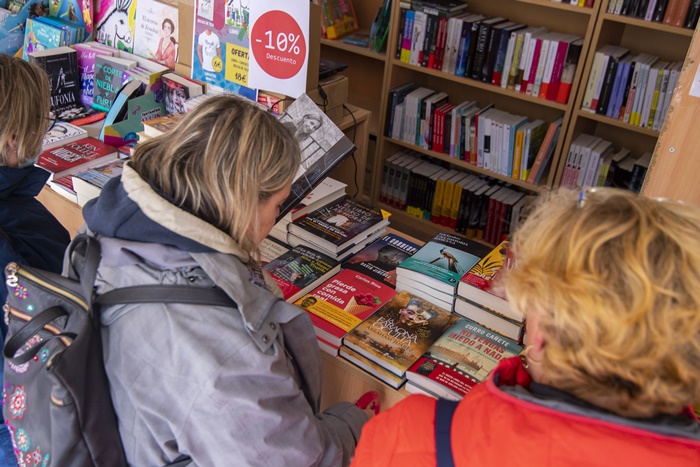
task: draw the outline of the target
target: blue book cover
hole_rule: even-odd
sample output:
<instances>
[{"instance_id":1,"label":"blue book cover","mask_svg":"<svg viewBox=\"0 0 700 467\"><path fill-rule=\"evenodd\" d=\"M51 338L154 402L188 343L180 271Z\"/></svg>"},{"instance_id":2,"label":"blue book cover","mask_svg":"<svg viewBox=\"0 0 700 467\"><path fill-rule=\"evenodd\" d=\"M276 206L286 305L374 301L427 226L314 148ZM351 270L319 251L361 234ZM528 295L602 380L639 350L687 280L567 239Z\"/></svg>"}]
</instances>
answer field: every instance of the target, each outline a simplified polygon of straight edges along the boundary
<instances>
[{"instance_id":1,"label":"blue book cover","mask_svg":"<svg viewBox=\"0 0 700 467\"><path fill-rule=\"evenodd\" d=\"M393 233L389 233L371 244L352 257L344 264L344 268L353 270L361 273L392 287L396 288L396 268L406 259L410 257L417 252L420 246L401 236Z\"/></svg>"},{"instance_id":2,"label":"blue book cover","mask_svg":"<svg viewBox=\"0 0 700 467\"><path fill-rule=\"evenodd\" d=\"M29 53L35 52L47 49L56 48L60 46L65 37L65 32L59 28L36 20L38 18L30 19L29 18L26 23L24 45L22 51L22 57L26 62Z\"/></svg>"}]
</instances>

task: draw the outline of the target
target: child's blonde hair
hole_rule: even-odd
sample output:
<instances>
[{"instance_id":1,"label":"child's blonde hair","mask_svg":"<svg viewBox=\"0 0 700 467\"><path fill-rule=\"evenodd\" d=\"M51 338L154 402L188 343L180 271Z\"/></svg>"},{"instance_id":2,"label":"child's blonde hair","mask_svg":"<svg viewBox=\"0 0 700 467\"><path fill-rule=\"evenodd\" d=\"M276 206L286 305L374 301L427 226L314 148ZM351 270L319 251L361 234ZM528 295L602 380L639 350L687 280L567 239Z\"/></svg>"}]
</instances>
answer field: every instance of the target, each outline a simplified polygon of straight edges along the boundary
<instances>
[{"instance_id":1,"label":"child's blonde hair","mask_svg":"<svg viewBox=\"0 0 700 467\"><path fill-rule=\"evenodd\" d=\"M291 182L299 167L301 158L298 143L274 116L253 104L231 95L210 97L189 114L170 132L139 145L133 156L131 164L135 170L173 203L231 235L245 251L254 252L257 246L247 236L250 227L255 238L259 238L257 218L259 204L282 190Z\"/></svg>"},{"instance_id":2,"label":"child's blonde hair","mask_svg":"<svg viewBox=\"0 0 700 467\"><path fill-rule=\"evenodd\" d=\"M18 162L20 166L29 160L33 159L40 153L43 139L51 123L49 118L50 106L50 90L48 76L39 66L5 54L0 54L0 165L4 166L8 165L9 156L11 152L16 151Z\"/></svg>"},{"instance_id":3,"label":"child's blonde hair","mask_svg":"<svg viewBox=\"0 0 700 467\"><path fill-rule=\"evenodd\" d=\"M507 275L505 286L508 297L513 306L538 323L546 344L541 368L544 382L594 404L625 416L642 417L663 413L679 413L682 408L700 400L700 209L676 202L651 200L622 190L597 189L581 193L563 190L545 195L515 235L513 245L517 267Z\"/></svg>"}]
</instances>

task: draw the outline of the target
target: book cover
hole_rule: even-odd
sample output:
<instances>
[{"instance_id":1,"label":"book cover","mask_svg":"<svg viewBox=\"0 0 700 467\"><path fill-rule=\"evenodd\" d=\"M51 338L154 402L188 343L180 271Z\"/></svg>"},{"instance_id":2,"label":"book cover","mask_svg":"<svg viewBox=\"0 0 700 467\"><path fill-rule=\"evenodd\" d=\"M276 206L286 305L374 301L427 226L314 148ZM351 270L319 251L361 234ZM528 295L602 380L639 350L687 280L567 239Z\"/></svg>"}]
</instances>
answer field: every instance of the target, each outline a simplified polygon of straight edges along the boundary
<instances>
[{"instance_id":1,"label":"book cover","mask_svg":"<svg viewBox=\"0 0 700 467\"><path fill-rule=\"evenodd\" d=\"M262 267L271 261L281 256L290 251L290 246L274 237L268 236L263 239L258 248L260 255L259 262Z\"/></svg>"},{"instance_id":2,"label":"book cover","mask_svg":"<svg viewBox=\"0 0 700 467\"><path fill-rule=\"evenodd\" d=\"M86 130L82 128L66 122L61 122L59 121L45 134L42 145L42 151L54 148L61 145L87 137L88 135Z\"/></svg>"},{"instance_id":3,"label":"book cover","mask_svg":"<svg viewBox=\"0 0 700 467\"><path fill-rule=\"evenodd\" d=\"M283 125L290 130L298 142L302 153L302 163L294 179L290 195L281 206L277 221L281 219L290 211L334 169L356 150L356 147L317 105L304 93L296 99L278 118Z\"/></svg>"},{"instance_id":4,"label":"book cover","mask_svg":"<svg viewBox=\"0 0 700 467\"><path fill-rule=\"evenodd\" d=\"M93 19L92 17L93 11L92 1L88 0L52 0L49 4L49 11L50 15L70 22L76 26L85 30L86 36L90 36L93 31Z\"/></svg>"},{"instance_id":5,"label":"book cover","mask_svg":"<svg viewBox=\"0 0 700 467\"><path fill-rule=\"evenodd\" d=\"M185 101L191 98L202 94L204 90L202 85L173 73L164 73L161 77L163 88L163 100L167 114L177 113L181 113L185 111L184 106Z\"/></svg>"},{"instance_id":6,"label":"book cover","mask_svg":"<svg viewBox=\"0 0 700 467\"><path fill-rule=\"evenodd\" d=\"M194 27L192 44L191 77L208 85L208 89L235 93L257 102L257 91L248 85L249 51L250 47L249 30L249 2L216 2L212 0L198 0L194 2L195 10Z\"/></svg>"},{"instance_id":7,"label":"book cover","mask_svg":"<svg viewBox=\"0 0 700 467\"><path fill-rule=\"evenodd\" d=\"M268 273L275 281L282 291L284 299L289 302L293 302L321 283L327 278L340 270L340 263L332 258L315 250L301 246L297 246L263 266L262 270Z\"/></svg>"},{"instance_id":8,"label":"book cover","mask_svg":"<svg viewBox=\"0 0 700 467\"><path fill-rule=\"evenodd\" d=\"M88 115L88 111L81 103L81 82L78 68L76 51L68 47L59 47L59 48L29 53L29 61L36 63L44 69L48 75L51 92L51 110L58 119L69 121Z\"/></svg>"},{"instance_id":9,"label":"book cover","mask_svg":"<svg viewBox=\"0 0 700 467\"><path fill-rule=\"evenodd\" d=\"M428 242L415 254L401 263L397 271L398 276L412 279L429 285L433 288L447 294L453 294L461 277L484 256L490 252L491 248L481 243L456 235L445 232L440 232Z\"/></svg>"},{"instance_id":10,"label":"book cover","mask_svg":"<svg viewBox=\"0 0 700 467\"><path fill-rule=\"evenodd\" d=\"M134 0L101 0L95 2L95 40L101 43L112 47L116 49L132 52L134 45L135 17L136 6L137 2Z\"/></svg>"},{"instance_id":11,"label":"book cover","mask_svg":"<svg viewBox=\"0 0 700 467\"><path fill-rule=\"evenodd\" d=\"M97 197L107 182L113 178L122 175L124 160L116 160L103 165L98 166L82 172L79 172L71 176L72 185L77 197L76 201L79 206L84 206L90 200Z\"/></svg>"},{"instance_id":12,"label":"book cover","mask_svg":"<svg viewBox=\"0 0 700 467\"><path fill-rule=\"evenodd\" d=\"M125 72L130 69L136 66L136 62L124 60L114 57L99 55L95 57L94 87L93 98L93 108L102 111L109 111L122 85L126 81Z\"/></svg>"},{"instance_id":13,"label":"book cover","mask_svg":"<svg viewBox=\"0 0 700 467\"><path fill-rule=\"evenodd\" d=\"M308 312L317 335L332 345L338 347L345 335L397 294L392 287L356 271L344 269L310 292L295 302Z\"/></svg>"},{"instance_id":14,"label":"book cover","mask_svg":"<svg viewBox=\"0 0 700 467\"><path fill-rule=\"evenodd\" d=\"M503 292L494 287L503 272L513 267L515 262L510 250L508 241L503 241L469 270L461 279L457 289L457 294L462 297L495 310L508 317L522 322L524 318L520 313L516 313L508 303Z\"/></svg>"},{"instance_id":15,"label":"book cover","mask_svg":"<svg viewBox=\"0 0 700 467\"><path fill-rule=\"evenodd\" d=\"M351 0L323 0L320 2L322 14L321 16L326 36L329 39L335 39L341 36L358 29L358 23L353 4Z\"/></svg>"},{"instance_id":16,"label":"book cover","mask_svg":"<svg viewBox=\"0 0 700 467\"><path fill-rule=\"evenodd\" d=\"M49 180L66 176L101 164L108 161L111 158L117 158L117 150L112 146L107 145L96 138L88 137L86 138L57 147L44 152L39 156L36 165L46 170L51 174Z\"/></svg>"},{"instance_id":17,"label":"book cover","mask_svg":"<svg viewBox=\"0 0 700 467\"><path fill-rule=\"evenodd\" d=\"M76 51L78 68L81 84L81 101L85 107L92 107L94 91L95 56L100 55L112 55L108 51L81 43L73 45Z\"/></svg>"},{"instance_id":18,"label":"book cover","mask_svg":"<svg viewBox=\"0 0 700 467\"><path fill-rule=\"evenodd\" d=\"M398 376L403 376L408 368L445 332L457 321L458 317L424 300L404 291L399 293L344 337L343 344Z\"/></svg>"},{"instance_id":19,"label":"book cover","mask_svg":"<svg viewBox=\"0 0 700 467\"><path fill-rule=\"evenodd\" d=\"M445 393L460 397L467 393L474 385L486 379L492 370L503 360L519 354L523 347L516 342L500 335L469 320L460 319L431 346L409 369L406 374L407 379L417 385L439 396Z\"/></svg>"},{"instance_id":20,"label":"book cover","mask_svg":"<svg viewBox=\"0 0 700 467\"><path fill-rule=\"evenodd\" d=\"M64 35L63 31L56 27L44 23L32 18L27 18L24 30L24 41L22 51L22 59L28 61L28 54L41 50L57 48L62 45Z\"/></svg>"},{"instance_id":21,"label":"book cover","mask_svg":"<svg viewBox=\"0 0 700 467\"><path fill-rule=\"evenodd\" d=\"M285 215L284 220L289 222L307 215L308 213L345 195L347 185L329 177L321 181L321 183L316 187L288 213Z\"/></svg>"},{"instance_id":22,"label":"book cover","mask_svg":"<svg viewBox=\"0 0 700 467\"><path fill-rule=\"evenodd\" d=\"M390 233L374 242L349 259L348 259L343 268L359 272L364 274L391 287L396 287L396 268L406 259L418 251L419 246L396 233Z\"/></svg>"},{"instance_id":23,"label":"book cover","mask_svg":"<svg viewBox=\"0 0 700 467\"><path fill-rule=\"evenodd\" d=\"M290 232L337 254L349 246L366 237L388 224L382 212L346 195L338 200L332 202L291 223L289 228Z\"/></svg>"},{"instance_id":24,"label":"book cover","mask_svg":"<svg viewBox=\"0 0 700 467\"><path fill-rule=\"evenodd\" d=\"M174 129L179 122L185 115L180 113L176 113L174 114L170 114L143 121L144 132L147 136L152 137L161 136L159 135L165 134Z\"/></svg>"},{"instance_id":25,"label":"book cover","mask_svg":"<svg viewBox=\"0 0 700 467\"><path fill-rule=\"evenodd\" d=\"M133 54L152 60L173 70L176 64L179 47L178 35L180 30L178 10L177 6L153 0L137 0L135 16L135 37L133 49Z\"/></svg>"}]
</instances>

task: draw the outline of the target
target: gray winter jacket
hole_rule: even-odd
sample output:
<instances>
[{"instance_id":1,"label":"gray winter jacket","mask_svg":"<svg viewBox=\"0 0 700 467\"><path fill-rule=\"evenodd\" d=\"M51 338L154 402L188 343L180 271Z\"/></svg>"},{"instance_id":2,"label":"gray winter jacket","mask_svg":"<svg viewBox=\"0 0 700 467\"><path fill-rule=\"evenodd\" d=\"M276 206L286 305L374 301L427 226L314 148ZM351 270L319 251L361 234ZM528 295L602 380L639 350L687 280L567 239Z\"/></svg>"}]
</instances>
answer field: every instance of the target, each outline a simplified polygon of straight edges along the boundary
<instances>
[{"instance_id":1,"label":"gray winter jacket","mask_svg":"<svg viewBox=\"0 0 700 467\"><path fill-rule=\"evenodd\" d=\"M233 308L166 304L115 306L103 311L101 319L105 363L128 463L141 466L163 465L183 454L191 456L197 466L269 466L346 465L349 461L367 415L350 403L339 403L320 413L321 360L312 325L304 311L281 300L271 292L251 282L251 275L245 264L248 257L229 236L166 201L126 165L121 179L108 183L99 199L84 208L87 225L98 237L104 253L98 271L98 294L114 288L143 284L186 284L195 287L219 286L239 305Z\"/></svg>"}]
</instances>

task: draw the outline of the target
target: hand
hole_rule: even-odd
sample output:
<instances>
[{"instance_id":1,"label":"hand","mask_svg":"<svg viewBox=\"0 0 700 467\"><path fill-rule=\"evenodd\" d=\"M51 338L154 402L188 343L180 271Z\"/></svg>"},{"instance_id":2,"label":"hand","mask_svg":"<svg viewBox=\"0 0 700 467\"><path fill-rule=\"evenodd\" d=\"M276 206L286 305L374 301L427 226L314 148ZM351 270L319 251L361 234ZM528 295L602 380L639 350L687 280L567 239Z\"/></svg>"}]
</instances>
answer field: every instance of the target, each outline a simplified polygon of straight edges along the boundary
<instances>
[{"instance_id":1,"label":"hand","mask_svg":"<svg viewBox=\"0 0 700 467\"><path fill-rule=\"evenodd\" d=\"M381 409L381 403L379 393L376 391L369 391L362 395L355 403L355 405L364 411L368 415L368 420L379 413Z\"/></svg>"}]
</instances>

